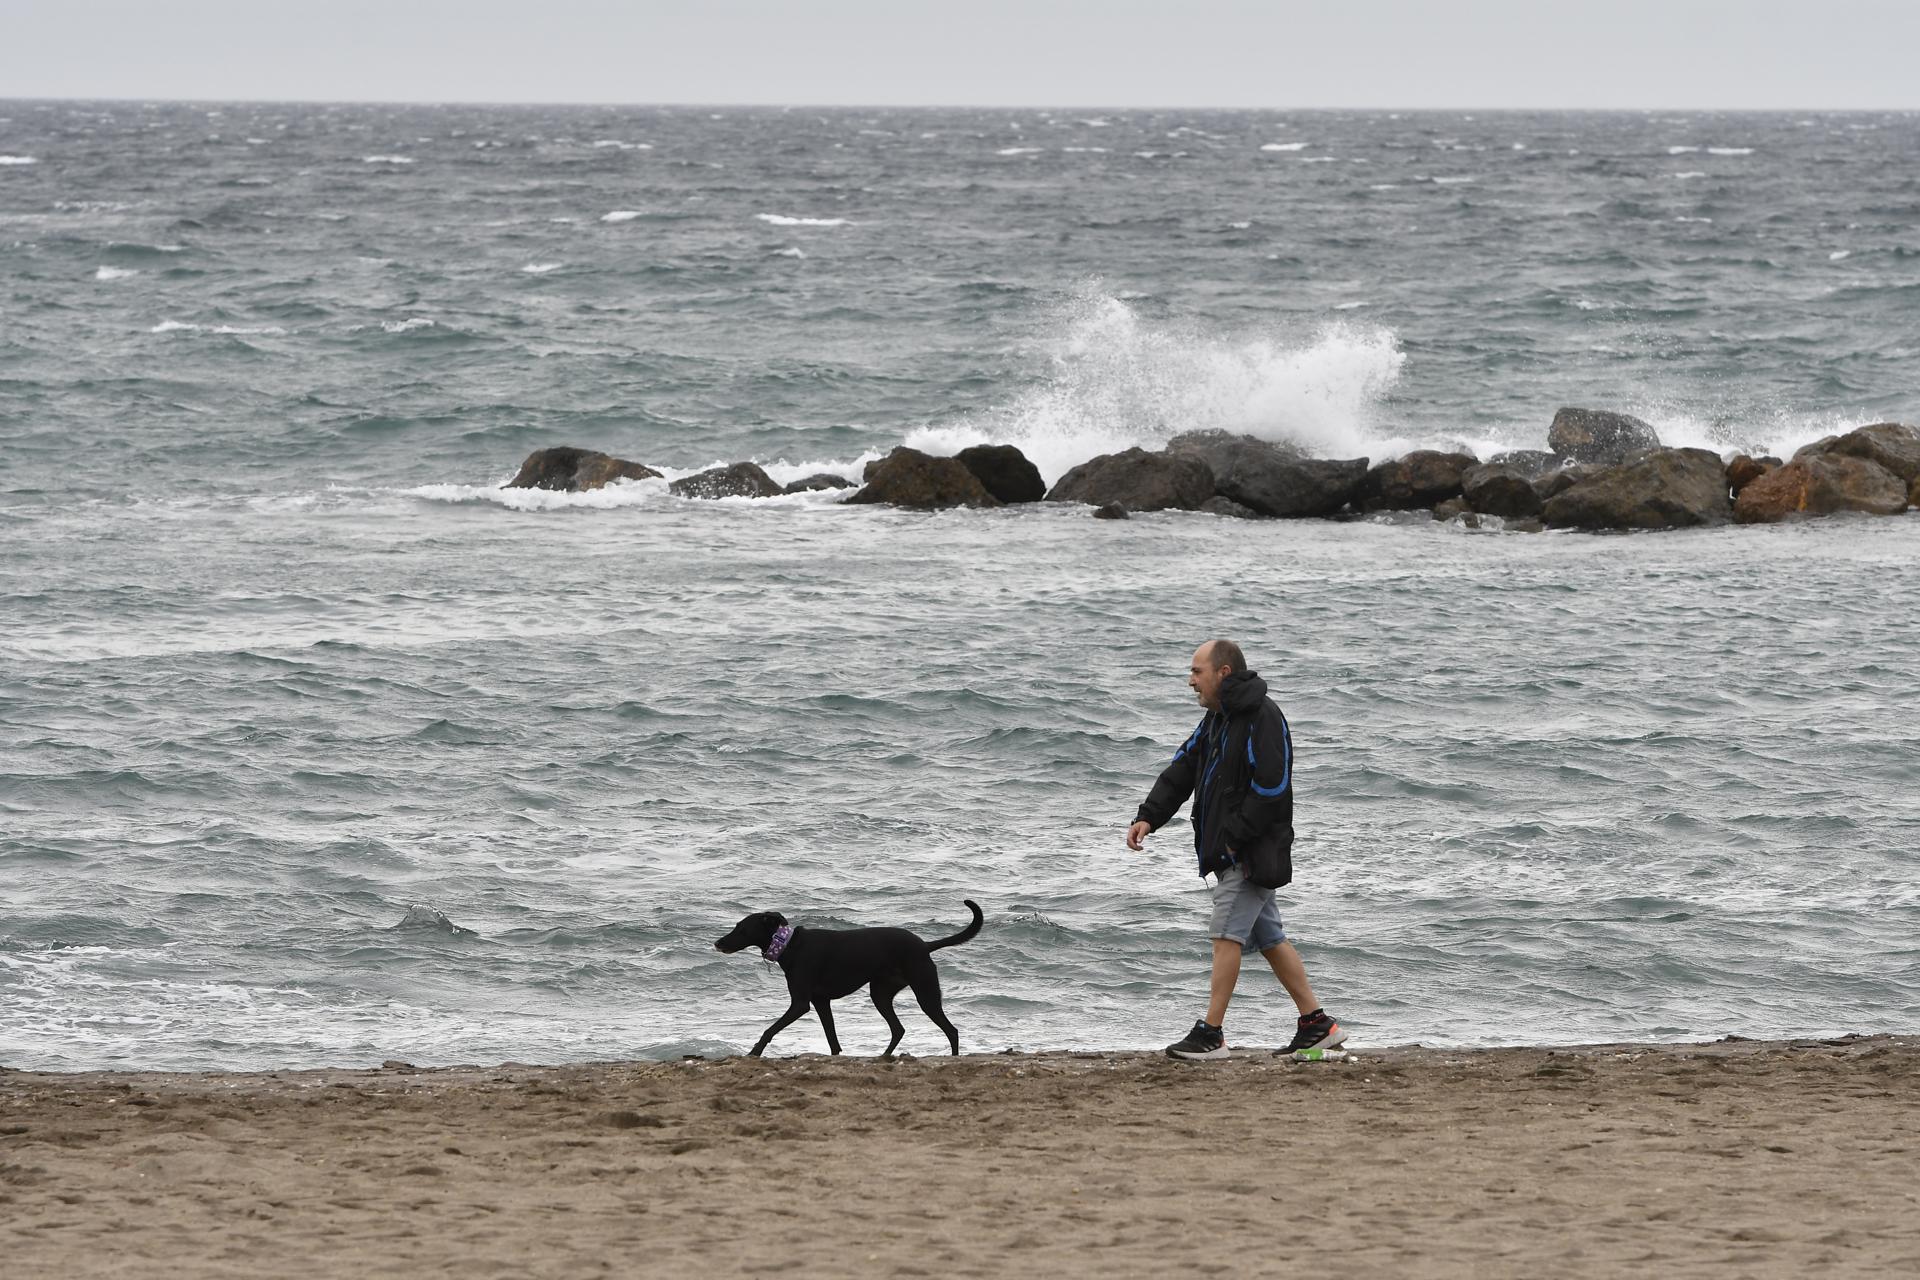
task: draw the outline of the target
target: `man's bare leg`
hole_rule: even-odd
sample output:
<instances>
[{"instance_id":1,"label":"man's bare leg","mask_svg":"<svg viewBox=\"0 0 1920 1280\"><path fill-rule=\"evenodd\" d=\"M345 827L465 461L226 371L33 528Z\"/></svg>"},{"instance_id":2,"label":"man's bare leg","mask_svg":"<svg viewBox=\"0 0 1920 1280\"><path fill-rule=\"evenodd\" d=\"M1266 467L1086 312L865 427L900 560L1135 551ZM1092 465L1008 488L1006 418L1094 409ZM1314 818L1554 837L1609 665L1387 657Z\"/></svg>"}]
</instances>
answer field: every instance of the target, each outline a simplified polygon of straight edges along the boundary
<instances>
[{"instance_id":1,"label":"man's bare leg","mask_svg":"<svg viewBox=\"0 0 1920 1280\"><path fill-rule=\"evenodd\" d=\"M1279 980L1295 1003L1301 1015L1310 1013L1320 1008L1307 976L1302 960L1291 943L1284 941L1262 952ZM1220 962L1220 940L1215 941L1215 986L1217 991ZM1220 1011L1224 1013L1225 997L1215 997ZM1230 995L1233 983L1229 980L1227 990Z\"/></svg>"},{"instance_id":2,"label":"man's bare leg","mask_svg":"<svg viewBox=\"0 0 1920 1280\"><path fill-rule=\"evenodd\" d=\"M1213 946L1210 985L1210 1000L1206 1021L1212 1026L1223 1027L1225 1015L1240 972L1243 949L1241 944L1228 939L1215 938L1211 941Z\"/></svg>"}]
</instances>

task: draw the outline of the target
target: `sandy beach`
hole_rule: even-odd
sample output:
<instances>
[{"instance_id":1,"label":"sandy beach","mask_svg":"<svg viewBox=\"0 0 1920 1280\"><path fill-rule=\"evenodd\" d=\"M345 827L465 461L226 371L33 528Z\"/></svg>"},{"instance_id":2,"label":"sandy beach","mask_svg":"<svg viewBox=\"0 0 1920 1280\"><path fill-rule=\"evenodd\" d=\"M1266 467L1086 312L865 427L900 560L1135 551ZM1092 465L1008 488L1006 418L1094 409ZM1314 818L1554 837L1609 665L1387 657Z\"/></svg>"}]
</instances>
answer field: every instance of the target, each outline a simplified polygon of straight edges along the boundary
<instances>
[{"instance_id":1,"label":"sandy beach","mask_svg":"<svg viewBox=\"0 0 1920 1280\"><path fill-rule=\"evenodd\" d=\"M51 1075L0 1071L0 1252L6 1276L968 1276L1335 1271L1377 1276L1916 1275L1920 1255L1920 1036L1815 1041L1452 1051L1413 1047L1356 1052L1346 1063L1299 1064L1259 1051L1216 1064L1179 1064L1152 1053L1043 1053L879 1061L812 1057L474 1068Z\"/></svg>"}]
</instances>

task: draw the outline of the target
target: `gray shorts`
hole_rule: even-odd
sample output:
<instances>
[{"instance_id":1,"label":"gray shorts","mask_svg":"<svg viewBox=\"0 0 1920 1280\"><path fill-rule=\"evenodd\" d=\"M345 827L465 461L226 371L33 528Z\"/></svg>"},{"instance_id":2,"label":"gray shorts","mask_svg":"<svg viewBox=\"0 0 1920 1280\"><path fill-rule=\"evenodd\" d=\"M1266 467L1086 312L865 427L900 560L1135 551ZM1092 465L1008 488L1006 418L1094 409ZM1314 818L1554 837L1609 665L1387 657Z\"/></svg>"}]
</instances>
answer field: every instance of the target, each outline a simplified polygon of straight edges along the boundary
<instances>
[{"instance_id":1,"label":"gray shorts","mask_svg":"<svg viewBox=\"0 0 1920 1280\"><path fill-rule=\"evenodd\" d=\"M1273 890L1260 888L1248 882L1240 868L1230 867L1220 874L1211 888L1212 906L1209 937L1241 943L1244 952L1262 952L1287 940Z\"/></svg>"}]
</instances>

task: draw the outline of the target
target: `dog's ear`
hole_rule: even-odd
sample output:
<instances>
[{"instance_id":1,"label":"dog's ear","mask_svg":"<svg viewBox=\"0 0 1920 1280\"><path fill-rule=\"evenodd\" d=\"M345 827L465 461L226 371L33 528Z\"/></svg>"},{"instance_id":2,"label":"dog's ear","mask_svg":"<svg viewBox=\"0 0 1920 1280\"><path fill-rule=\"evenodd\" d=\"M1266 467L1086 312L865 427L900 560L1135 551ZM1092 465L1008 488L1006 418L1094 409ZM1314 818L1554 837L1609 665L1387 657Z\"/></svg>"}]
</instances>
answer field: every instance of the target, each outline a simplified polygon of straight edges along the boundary
<instances>
[{"instance_id":1,"label":"dog's ear","mask_svg":"<svg viewBox=\"0 0 1920 1280\"><path fill-rule=\"evenodd\" d=\"M765 914L770 923L776 928L785 926L789 923L787 919L783 914L776 912L769 912Z\"/></svg>"}]
</instances>

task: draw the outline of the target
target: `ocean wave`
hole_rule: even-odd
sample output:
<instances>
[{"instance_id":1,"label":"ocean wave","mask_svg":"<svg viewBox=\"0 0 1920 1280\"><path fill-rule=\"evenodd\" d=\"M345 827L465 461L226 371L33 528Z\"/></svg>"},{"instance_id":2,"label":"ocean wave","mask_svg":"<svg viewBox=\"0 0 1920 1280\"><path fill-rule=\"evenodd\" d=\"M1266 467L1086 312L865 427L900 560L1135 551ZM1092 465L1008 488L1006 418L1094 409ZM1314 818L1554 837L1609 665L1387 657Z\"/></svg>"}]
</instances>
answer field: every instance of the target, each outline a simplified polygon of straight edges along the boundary
<instances>
[{"instance_id":1,"label":"ocean wave","mask_svg":"<svg viewBox=\"0 0 1920 1280\"><path fill-rule=\"evenodd\" d=\"M431 502L455 505L489 504L521 512L547 512L577 510L606 510L649 506L667 500L666 479L617 480L600 489L582 492L565 492L468 484L429 484L398 490L404 495Z\"/></svg>"},{"instance_id":2,"label":"ocean wave","mask_svg":"<svg viewBox=\"0 0 1920 1280\"><path fill-rule=\"evenodd\" d=\"M1745 156L1754 154L1754 149L1749 147L1708 147L1706 153L1717 156Z\"/></svg>"},{"instance_id":3,"label":"ocean wave","mask_svg":"<svg viewBox=\"0 0 1920 1280\"><path fill-rule=\"evenodd\" d=\"M1674 145L1666 148L1666 153L1671 156L1696 153L1702 149L1698 146L1688 145Z\"/></svg>"},{"instance_id":4,"label":"ocean wave","mask_svg":"<svg viewBox=\"0 0 1920 1280\"><path fill-rule=\"evenodd\" d=\"M398 321L384 320L379 323L381 328L385 333L396 334L412 332L422 329L435 327L436 321L421 316Z\"/></svg>"},{"instance_id":5,"label":"ocean wave","mask_svg":"<svg viewBox=\"0 0 1920 1280\"><path fill-rule=\"evenodd\" d=\"M622 223L638 219L645 215L640 211L630 210L615 210L601 216L600 221L604 223L613 224Z\"/></svg>"},{"instance_id":6,"label":"ocean wave","mask_svg":"<svg viewBox=\"0 0 1920 1280\"><path fill-rule=\"evenodd\" d=\"M27 166L39 163L37 157L22 155L0 155L0 167L13 166Z\"/></svg>"},{"instance_id":7,"label":"ocean wave","mask_svg":"<svg viewBox=\"0 0 1920 1280\"><path fill-rule=\"evenodd\" d=\"M1396 384L1405 358L1391 330L1334 322L1299 336L1215 332L1193 323L1149 322L1123 301L1092 285L1065 303L1046 352L1048 374L1039 386L1005 404L948 424L911 432L904 443L936 453L952 453L973 443L1002 442L1018 445L1050 482L1089 457L1134 446L1156 447L1183 430L1217 429L1290 443L1321 457L1384 455L1395 442L1375 435L1380 406Z\"/></svg>"},{"instance_id":8,"label":"ocean wave","mask_svg":"<svg viewBox=\"0 0 1920 1280\"><path fill-rule=\"evenodd\" d=\"M130 278L139 274L138 269L126 268L119 268L103 265L97 268L93 278L97 281L112 281Z\"/></svg>"},{"instance_id":9,"label":"ocean wave","mask_svg":"<svg viewBox=\"0 0 1920 1280\"><path fill-rule=\"evenodd\" d=\"M754 215L759 220L775 226L792 226L833 227L851 225L850 220L845 218L831 218L801 217L764 213Z\"/></svg>"},{"instance_id":10,"label":"ocean wave","mask_svg":"<svg viewBox=\"0 0 1920 1280\"><path fill-rule=\"evenodd\" d=\"M1261 146L1260 150L1264 152L1297 152L1303 150L1310 144L1306 142L1290 142L1288 143L1268 143Z\"/></svg>"},{"instance_id":11,"label":"ocean wave","mask_svg":"<svg viewBox=\"0 0 1920 1280\"><path fill-rule=\"evenodd\" d=\"M1015 156L1037 154L1045 149L1037 147L1010 147L996 150L995 154L1001 156Z\"/></svg>"},{"instance_id":12,"label":"ocean wave","mask_svg":"<svg viewBox=\"0 0 1920 1280\"><path fill-rule=\"evenodd\" d=\"M547 262L543 263L527 263L520 268L521 273L536 275L547 274L562 268L565 264L558 262Z\"/></svg>"},{"instance_id":13,"label":"ocean wave","mask_svg":"<svg viewBox=\"0 0 1920 1280\"><path fill-rule=\"evenodd\" d=\"M237 326L224 324L208 326L196 323L171 320L165 320L149 329L149 333L200 332L222 335L285 335L290 331L280 326Z\"/></svg>"},{"instance_id":14,"label":"ocean wave","mask_svg":"<svg viewBox=\"0 0 1920 1280\"><path fill-rule=\"evenodd\" d=\"M415 158L402 155L392 154L385 155L374 155L362 157L363 163L402 166L416 164Z\"/></svg>"}]
</instances>

